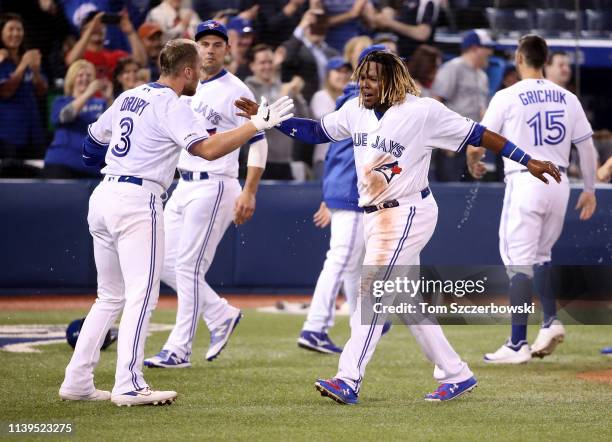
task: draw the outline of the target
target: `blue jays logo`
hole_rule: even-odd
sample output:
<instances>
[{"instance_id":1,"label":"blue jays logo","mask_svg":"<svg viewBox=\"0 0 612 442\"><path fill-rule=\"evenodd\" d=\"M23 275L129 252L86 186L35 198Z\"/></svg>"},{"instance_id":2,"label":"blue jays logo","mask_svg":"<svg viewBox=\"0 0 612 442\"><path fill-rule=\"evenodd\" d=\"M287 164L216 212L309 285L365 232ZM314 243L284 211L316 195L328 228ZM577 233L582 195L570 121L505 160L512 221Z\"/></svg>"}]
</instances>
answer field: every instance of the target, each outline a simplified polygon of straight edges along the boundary
<instances>
[{"instance_id":1,"label":"blue jays logo","mask_svg":"<svg viewBox=\"0 0 612 442\"><path fill-rule=\"evenodd\" d=\"M402 171L402 168L398 166L398 162L396 160L395 162L382 165L373 169L373 170L378 172L382 174L385 178L388 185L395 175L399 175Z\"/></svg>"},{"instance_id":2,"label":"blue jays logo","mask_svg":"<svg viewBox=\"0 0 612 442\"><path fill-rule=\"evenodd\" d=\"M210 23L206 26L210 29L213 29L219 26L218 25L218 24L214 22Z\"/></svg>"}]
</instances>

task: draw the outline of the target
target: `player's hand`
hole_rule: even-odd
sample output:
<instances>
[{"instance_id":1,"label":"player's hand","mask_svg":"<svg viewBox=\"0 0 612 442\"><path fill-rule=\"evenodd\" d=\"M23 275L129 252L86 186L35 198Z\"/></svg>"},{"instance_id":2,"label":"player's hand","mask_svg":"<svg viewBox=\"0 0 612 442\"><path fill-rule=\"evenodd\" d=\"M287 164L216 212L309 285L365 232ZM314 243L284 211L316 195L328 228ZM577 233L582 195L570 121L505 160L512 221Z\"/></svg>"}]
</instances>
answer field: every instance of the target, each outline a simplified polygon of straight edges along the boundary
<instances>
[{"instance_id":1,"label":"player's hand","mask_svg":"<svg viewBox=\"0 0 612 442\"><path fill-rule=\"evenodd\" d=\"M325 228L330 224L331 220L331 213L324 202L321 202L319 209L314 213L313 217L313 221L316 227L321 228Z\"/></svg>"},{"instance_id":2,"label":"player's hand","mask_svg":"<svg viewBox=\"0 0 612 442\"><path fill-rule=\"evenodd\" d=\"M533 159L530 159L526 166L531 174L545 183L548 184L548 180L543 176L546 174L550 175L557 183L561 183L561 176L560 172L556 166L552 162L548 161L541 161Z\"/></svg>"},{"instance_id":3,"label":"player's hand","mask_svg":"<svg viewBox=\"0 0 612 442\"><path fill-rule=\"evenodd\" d=\"M580 211L580 220L585 221L591 218L595 211L596 207L596 199L595 194L591 192L587 192L583 191L580 195L575 209Z\"/></svg>"},{"instance_id":4,"label":"player's hand","mask_svg":"<svg viewBox=\"0 0 612 442\"><path fill-rule=\"evenodd\" d=\"M251 121L258 131L266 129L270 129L294 116L291 112L294 106L293 100L287 96L283 96L269 106L266 98L262 97L257 114L252 117Z\"/></svg>"},{"instance_id":5,"label":"player's hand","mask_svg":"<svg viewBox=\"0 0 612 442\"><path fill-rule=\"evenodd\" d=\"M471 176L477 179L481 179L485 174L487 170L485 164L481 160L484 155L484 149L472 146L469 146L468 148L466 157L468 170Z\"/></svg>"},{"instance_id":6,"label":"player's hand","mask_svg":"<svg viewBox=\"0 0 612 442\"><path fill-rule=\"evenodd\" d=\"M257 103L245 97L240 97L240 99L235 101L235 106L243 112L236 113L237 116L241 116L249 119L253 116L257 114L259 106Z\"/></svg>"},{"instance_id":7,"label":"player's hand","mask_svg":"<svg viewBox=\"0 0 612 442\"><path fill-rule=\"evenodd\" d=\"M236 225L240 225L251 219L253 215L255 210L256 200L254 193L243 190L239 197L237 199L235 203L234 216L234 222Z\"/></svg>"}]
</instances>

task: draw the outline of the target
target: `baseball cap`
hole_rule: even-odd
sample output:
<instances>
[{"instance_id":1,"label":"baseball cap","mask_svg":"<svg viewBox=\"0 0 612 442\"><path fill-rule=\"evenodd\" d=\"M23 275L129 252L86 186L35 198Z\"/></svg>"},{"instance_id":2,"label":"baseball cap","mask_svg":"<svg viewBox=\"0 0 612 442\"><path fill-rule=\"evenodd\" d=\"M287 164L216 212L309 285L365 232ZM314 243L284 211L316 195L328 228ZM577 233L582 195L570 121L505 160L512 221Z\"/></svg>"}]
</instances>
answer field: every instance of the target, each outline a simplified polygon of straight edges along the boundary
<instances>
[{"instance_id":1,"label":"baseball cap","mask_svg":"<svg viewBox=\"0 0 612 442\"><path fill-rule=\"evenodd\" d=\"M157 33L162 33L162 29L161 28L157 23L151 22L144 22L138 29L138 33L139 37L143 39L145 38L149 38Z\"/></svg>"},{"instance_id":2,"label":"baseball cap","mask_svg":"<svg viewBox=\"0 0 612 442\"><path fill-rule=\"evenodd\" d=\"M198 24L194 40L197 41L205 35L212 34L217 35L223 38L227 43L228 41L227 28L221 23L217 21L213 20L208 20Z\"/></svg>"},{"instance_id":3,"label":"baseball cap","mask_svg":"<svg viewBox=\"0 0 612 442\"><path fill-rule=\"evenodd\" d=\"M359 56L358 63L361 63L364 58L369 54L376 51L385 51L386 47L385 46L381 44L376 44L378 45L372 45L367 47L363 50L362 51Z\"/></svg>"},{"instance_id":4,"label":"baseball cap","mask_svg":"<svg viewBox=\"0 0 612 442\"><path fill-rule=\"evenodd\" d=\"M236 31L241 34L252 33L253 31L252 23L250 20L237 16L235 16L228 22L227 29Z\"/></svg>"},{"instance_id":5,"label":"baseball cap","mask_svg":"<svg viewBox=\"0 0 612 442\"><path fill-rule=\"evenodd\" d=\"M482 47L495 48L495 43L487 31L482 29L475 29L467 32L463 34L461 46L462 49L467 49L473 46L478 46Z\"/></svg>"},{"instance_id":6,"label":"baseball cap","mask_svg":"<svg viewBox=\"0 0 612 442\"><path fill-rule=\"evenodd\" d=\"M351 67L350 63L346 62L343 57L334 57L330 59L329 59L326 66L326 72L328 72L332 70L337 70L346 67L350 69Z\"/></svg>"}]
</instances>

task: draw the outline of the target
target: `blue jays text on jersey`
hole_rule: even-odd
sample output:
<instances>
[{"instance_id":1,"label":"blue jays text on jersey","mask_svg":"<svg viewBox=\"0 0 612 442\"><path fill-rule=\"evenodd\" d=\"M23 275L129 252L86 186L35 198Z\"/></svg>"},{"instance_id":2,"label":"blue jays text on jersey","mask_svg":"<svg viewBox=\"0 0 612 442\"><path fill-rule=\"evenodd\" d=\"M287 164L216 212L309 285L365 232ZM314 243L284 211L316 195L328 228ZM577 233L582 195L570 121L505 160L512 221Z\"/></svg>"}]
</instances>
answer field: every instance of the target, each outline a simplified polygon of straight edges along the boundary
<instances>
[{"instance_id":1,"label":"blue jays text on jersey","mask_svg":"<svg viewBox=\"0 0 612 442\"><path fill-rule=\"evenodd\" d=\"M405 150L405 147L399 143L390 139L389 138L388 143L386 138L381 138L380 136L376 136L376 139L372 142L370 146L371 148L380 150L386 153L390 153L397 158L400 158L402 154ZM353 143L355 147L366 147L368 144L368 134L364 132L358 132L353 135Z\"/></svg>"},{"instance_id":2,"label":"blue jays text on jersey","mask_svg":"<svg viewBox=\"0 0 612 442\"><path fill-rule=\"evenodd\" d=\"M222 115L218 112L215 111L212 107L207 104L202 103L204 102L200 102L192 108L195 112L199 113L207 119L212 125L218 126L223 119Z\"/></svg>"}]
</instances>

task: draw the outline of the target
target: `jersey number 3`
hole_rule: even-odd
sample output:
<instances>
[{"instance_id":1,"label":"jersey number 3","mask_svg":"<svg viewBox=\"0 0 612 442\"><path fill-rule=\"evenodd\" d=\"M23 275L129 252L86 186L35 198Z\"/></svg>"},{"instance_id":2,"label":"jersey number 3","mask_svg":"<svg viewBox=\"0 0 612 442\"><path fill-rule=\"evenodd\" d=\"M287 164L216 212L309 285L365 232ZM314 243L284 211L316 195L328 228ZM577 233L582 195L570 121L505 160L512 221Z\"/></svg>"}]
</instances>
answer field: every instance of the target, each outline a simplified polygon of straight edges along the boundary
<instances>
[{"instance_id":1,"label":"jersey number 3","mask_svg":"<svg viewBox=\"0 0 612 442\"><path fill-rule=\"evenodd\" d=\"M544 111L544 119L541 112L536 113L527 123L534 131L534 146L542 146L544 142L549 145L556 145L560 143L564 140L566 133L566 129L563 123L559 120L564 117L564 110ZM543 139L543 129L542 124L544 122L546 131L546 135Z\"/></svg>"},{"instance_id":2,"label":"jersey number 3","mask_svg":"<svg viewBox=\"0 0 612 442\"><path fill-rule=\"evenodd\" d=\"M120 143L116 144L112 149L113 154L118 157L123 157L127 155L130 149L131 143L130 138L129 138L133 130L133 119L129 117L125 117L120 120L121 136Z\"/></svg>"}]
</instances>

